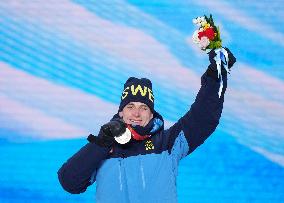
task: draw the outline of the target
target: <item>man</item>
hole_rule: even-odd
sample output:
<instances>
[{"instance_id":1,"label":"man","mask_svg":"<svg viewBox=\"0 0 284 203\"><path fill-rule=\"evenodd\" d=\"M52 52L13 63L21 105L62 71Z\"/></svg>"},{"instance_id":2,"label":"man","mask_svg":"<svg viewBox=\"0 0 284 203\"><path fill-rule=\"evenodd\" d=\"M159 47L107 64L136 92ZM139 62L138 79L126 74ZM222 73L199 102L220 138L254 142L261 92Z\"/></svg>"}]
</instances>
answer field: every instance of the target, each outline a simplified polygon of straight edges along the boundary
<instances>
[{"instance_id":1,"label":"man","mask_svg":"<svg viewBox=\"0 0 284 203\"><path fill-rule=\"evenodd\" d=\"M222 80L218 75L216 62L214 61L215 53L213 49L209 54L209 58L211 63L201 79L201 87L195 101L188 112L173 125L169 129L164 130L163 117L154 110L154 96L152 90L152 84L150 80L145 78L140 79L132 77L127 80L124 87L118 112L108 123L102 126L98 136L90 135L88 138L89 142L74 155L59 169L58 174L59 180L64 189L71 193L83 193L89 185L96 181L96 202L110 203L119 202L157 202L170 203L177 202L176 180L179 161L192 152L200 145L213 133L219 122L223 106L224 96L227 84L227 72L222 65ZM131 133L131 138L128 142L121 144L118 143L119 137L125 135L129 130ZM228 66L230 70L236 60L230 51L226 49L228 53ZM220 81L223 82L223 88L219 98L218 92L220 89Z\"/></svg>"}]
</instances>

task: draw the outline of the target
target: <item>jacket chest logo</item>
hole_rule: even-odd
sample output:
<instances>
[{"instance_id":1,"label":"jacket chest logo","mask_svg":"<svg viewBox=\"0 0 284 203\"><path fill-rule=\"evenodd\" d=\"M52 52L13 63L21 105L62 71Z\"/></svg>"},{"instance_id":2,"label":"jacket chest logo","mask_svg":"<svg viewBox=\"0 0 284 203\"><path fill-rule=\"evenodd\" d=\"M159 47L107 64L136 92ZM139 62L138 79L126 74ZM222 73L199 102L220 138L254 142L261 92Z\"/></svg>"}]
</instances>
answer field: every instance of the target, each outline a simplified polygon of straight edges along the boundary
<instances>
[{"instance_id":1,"label":"jacket chest logo","mask_svg":"<svg viewBox=\"0 0 284 203\"><path fill-rule=\"evenodd\" d=\"M148 150L154 150L154 146L151 140L147 140L145 143L145 149Z\"/></svg>"}]
</instances>

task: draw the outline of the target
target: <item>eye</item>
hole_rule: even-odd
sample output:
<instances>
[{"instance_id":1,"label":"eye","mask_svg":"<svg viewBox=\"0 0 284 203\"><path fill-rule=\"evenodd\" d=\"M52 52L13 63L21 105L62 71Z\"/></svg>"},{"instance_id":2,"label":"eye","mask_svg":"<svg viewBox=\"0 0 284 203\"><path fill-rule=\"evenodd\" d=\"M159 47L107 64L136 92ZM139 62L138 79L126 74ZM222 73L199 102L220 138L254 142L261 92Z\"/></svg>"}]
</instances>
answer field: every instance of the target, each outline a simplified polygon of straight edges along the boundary
<instances>
[{"instance_id":1,"label":"eye","mask_svg":"<svg viewBox=\"0 0 284 203\"><path fill-rule=\"evenodd\" d=\"M133 105L127 105L126 108L128 109L132 109L133 107Z\"/></svg>"},{"instance_id":2,"label":"eye","mask_svg":"<svg viewBox=\"0 0 284 203\"><path fill-rule=\"evenodd\" d=\"M146 111L150 109L146 106L142 106L142 109Z\"/></svg>"}]
</instances>

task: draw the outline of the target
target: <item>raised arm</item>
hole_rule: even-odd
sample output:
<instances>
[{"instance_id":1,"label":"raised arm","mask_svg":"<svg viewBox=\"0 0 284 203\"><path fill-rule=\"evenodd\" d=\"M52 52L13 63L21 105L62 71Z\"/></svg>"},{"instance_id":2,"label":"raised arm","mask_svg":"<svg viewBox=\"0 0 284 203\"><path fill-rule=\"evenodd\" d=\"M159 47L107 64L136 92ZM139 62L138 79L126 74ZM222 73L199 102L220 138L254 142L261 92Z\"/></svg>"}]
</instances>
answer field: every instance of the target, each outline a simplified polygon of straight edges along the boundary
<instances>
[{"instance_id":1,"label":"raised arm","mask_svg":"<svg viewBox=\"0 0 284 203\"><path fill-rule=\"evenodd\" d=\"M211 63L206 71L201 78L201 87L196 97L195 101L192 105L189 111L172 126L167 132L170 137L169 140L169 149L171 150L175 143L177 139L186 139L186 144L189 146L182 147L183 153L182 157L192 152L208 138L214 131L219 123L223 107L224 98L224 94L227 86L227 73L222 64L222 70L223 88L220 98L218 94L220 83L220 78L218 78L216 63L214 59L215 55L216 55L213 50L209 54L209 58ZM226 49L228 53L229 57L229 69L235 63L236 59L228 49Z\"/></svg>"}]
</instances>

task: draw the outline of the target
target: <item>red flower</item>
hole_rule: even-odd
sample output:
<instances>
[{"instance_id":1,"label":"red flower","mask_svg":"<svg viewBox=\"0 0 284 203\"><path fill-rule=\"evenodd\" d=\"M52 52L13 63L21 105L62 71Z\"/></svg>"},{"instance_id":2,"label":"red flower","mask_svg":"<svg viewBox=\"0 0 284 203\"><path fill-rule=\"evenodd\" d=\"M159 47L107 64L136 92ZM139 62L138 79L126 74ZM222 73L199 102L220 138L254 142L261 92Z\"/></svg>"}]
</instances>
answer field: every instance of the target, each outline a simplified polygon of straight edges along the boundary
<instances>
[{"instance_id":1,"label":"red flower","mask_svg":"<svg viewBox=\"0 0 284 203\"><path fill-rule=\"evenodd\" d=\"M211 26L210 28L207 28L207 29L203 31L198 33L198 38L200 39L204 36L206 36L209 40L213 40L215 36L214 30Z\"/></svg>"}]
</instances>

